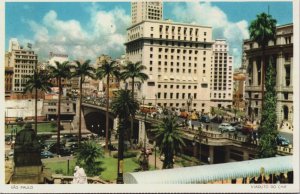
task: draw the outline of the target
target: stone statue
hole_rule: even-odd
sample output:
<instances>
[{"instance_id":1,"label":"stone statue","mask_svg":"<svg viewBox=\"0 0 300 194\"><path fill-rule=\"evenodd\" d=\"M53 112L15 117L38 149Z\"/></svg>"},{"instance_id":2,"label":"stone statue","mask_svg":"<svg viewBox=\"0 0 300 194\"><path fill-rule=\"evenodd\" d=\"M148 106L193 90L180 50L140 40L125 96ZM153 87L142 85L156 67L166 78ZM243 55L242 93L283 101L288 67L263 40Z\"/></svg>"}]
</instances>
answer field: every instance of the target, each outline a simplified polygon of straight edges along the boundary
<instances>
[{"instance_id":1,"label":"stone statue","mask_svg":"<svg viewBox=\"0 0 300 194\"><path fill-rule=\"evenodd\" d=\"M87 179L86 173L85 173L84 169L79 167L80 166L76 166L74 170L75 171L74 173L74 177L72 182L70 183L73 184L88 184Z\"/></svg>"},{"instance_id":2,"label":"stone statue","mask_svg":"<svg viewBox=\"0 0 300 194\"><path fill-rule=\"evenodd\" d=\"M37 137L35 132L32 128L31 124L27 123L22 130L17 133L15 142L14 153L14 160L15 166L32 166L41 165L41 161L40 154L41 147L38 141L37 142Z\"/></svg>"}]
</instances>

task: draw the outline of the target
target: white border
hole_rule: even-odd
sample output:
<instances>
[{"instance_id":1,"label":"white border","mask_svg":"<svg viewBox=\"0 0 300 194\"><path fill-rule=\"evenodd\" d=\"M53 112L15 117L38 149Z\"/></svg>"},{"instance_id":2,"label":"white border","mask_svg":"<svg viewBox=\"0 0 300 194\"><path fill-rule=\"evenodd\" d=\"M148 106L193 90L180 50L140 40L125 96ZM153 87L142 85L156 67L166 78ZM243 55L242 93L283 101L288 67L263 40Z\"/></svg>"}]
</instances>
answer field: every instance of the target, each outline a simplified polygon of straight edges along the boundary
<instances>
[{"instance_id":1,"label":"white border","mask_svg":"<svg viewBox=\"0 0 300 194\"><path fill-rule=\"evenodd\" d=\"M4 149L0 149L0 164L2 168L0 175L0 179L3 183L0 183L0 192L15 193L57 193L61 192L70 193L76 193L80 192L85 193L123 193L127 192L131 193L146 192L167 192L196 193L207 192L214 193L223 192L231 193L235 192L252 193L270 192L275 193L300 192L299 187L299 109L299 54L299 19L300 17L299 12L300 2L297 0L293 0L294 47L293 69L294 99L294 133L293 137L294 147L294 156L293 160L294 166L294 184L280 185L264 185L263 187L254 189L253 184L243 185L216 185L214 184L198 185L193 184L189 185L118 185L111 185L14 185L19 187L19 189L12 189L12 185L8 185L4 184L4 172L5 171L4 162ZM0 107L3 107L5 102L4 87L4 69L5 37L5 2L35 2L38 0L5 0L0 2L0 39L1 45L0 50L1 68L0 68L1 88ZM2 132L4 132L4 108L0 109L0 123L2 123ZM85 2L84 0L51 0L51 2ZM4 144L4 136L1 135L0 142L1 148ZM21 186L32 186L32 189L20 189ZM114 2L129 2L126 0L110 0ZM168 2L183 2L179 0L164 0ZM101 1L98 0L94 1L86 1L89 2L105 2L105 0ZM244 1L253 2L258 0L242 0ZM50 2L49 0L40 0L40 2ZM272 0L275 1L291 1L289 0ZM232 2L229 0L222 0L225 2ZM261 1L271 1L269 0L259 0ZM272 189L271 187L276 187L276 189ZM269 188L262 188L267 186Z\"/></svg>"}]
</instances>

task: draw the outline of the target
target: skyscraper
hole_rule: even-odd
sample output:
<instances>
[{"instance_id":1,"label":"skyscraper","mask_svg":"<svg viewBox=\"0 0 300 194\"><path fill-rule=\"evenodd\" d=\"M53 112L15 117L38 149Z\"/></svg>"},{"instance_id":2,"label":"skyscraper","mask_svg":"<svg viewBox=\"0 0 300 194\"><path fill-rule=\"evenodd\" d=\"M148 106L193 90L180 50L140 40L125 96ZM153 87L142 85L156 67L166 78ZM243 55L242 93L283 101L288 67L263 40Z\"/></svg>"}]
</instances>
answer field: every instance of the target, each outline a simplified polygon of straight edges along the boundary
<instances>
[{"instance_id":1,"label":"skyscraper","mask_svg":"<svg viewBox=\"0 0 300 194\"><path fill-rule=\"evenodd\" d=\"M135 1L131 3L131 11L132 25L133 25L140 22L144 20L162 20L163 14L163 6L161 1L152 1L154 2L148 1Z\"/></svg>"}]
</instances>

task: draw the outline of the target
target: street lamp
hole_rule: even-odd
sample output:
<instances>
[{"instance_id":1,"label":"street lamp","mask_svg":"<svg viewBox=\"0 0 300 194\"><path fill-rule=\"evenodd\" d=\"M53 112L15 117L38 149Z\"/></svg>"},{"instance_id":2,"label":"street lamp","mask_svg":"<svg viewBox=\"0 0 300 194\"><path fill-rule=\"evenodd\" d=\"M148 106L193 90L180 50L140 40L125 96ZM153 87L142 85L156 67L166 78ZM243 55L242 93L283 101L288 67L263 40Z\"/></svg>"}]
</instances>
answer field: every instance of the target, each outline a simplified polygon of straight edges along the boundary
<instances>
[{"instance_id":1,"label":"street lamp","mask_svg":"<svg viewBox=\"0 0 300 194\"><path fill-rule=\"evenodd\" d=\"M198 134L195 134L194 139L193 143L192 141L193 146L197 146L196 142L197 142L198 139L199 147L199 156L200 166L201 164L201 139L202 141L201 134L202 136L201 132L202 134L202 129L201 124L198 129Z\"/></svg>"},{"instance_id":2,"label":"street lamp","mask_svg":"<svg viewBox=\"0 0 300 194\"><path fill-rule=\"evenodd\" d=\"M146 151L146 121L147 113L145 110L144 114L145 118L144 116L144 130L145 128L144 133L144 150L143 154L142 169L145 170L143 171L148 170L148 159ZM143 95L142 100L144 106L144 104L145 98Z\"/></svg>"}]
</instances>

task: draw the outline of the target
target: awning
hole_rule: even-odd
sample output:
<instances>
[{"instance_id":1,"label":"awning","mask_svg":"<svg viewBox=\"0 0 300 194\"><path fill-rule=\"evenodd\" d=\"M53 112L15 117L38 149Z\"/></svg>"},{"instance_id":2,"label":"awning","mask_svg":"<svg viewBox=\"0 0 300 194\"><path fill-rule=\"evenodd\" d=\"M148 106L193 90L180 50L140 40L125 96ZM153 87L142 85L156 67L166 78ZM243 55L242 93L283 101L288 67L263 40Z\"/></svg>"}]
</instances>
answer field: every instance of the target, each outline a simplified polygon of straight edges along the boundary
<instances>
[{"instance_id":1,"label":"awning","mask_svg":"<svg viewBox=\"0 0 300 194\"><path fill-rule=\"evenodd\" d=\"M260 172L263 167L265 174L272 174L280 172L286 172L293 171L293 160L292 156L282 156L280 157L275 157L263 159L248 160L246 161L207 165L180 168L160 170L148 171L144 172L126 173L124 176L124 182L127 184L189 184L193 183L197 184L206 183L217 181L233 179L247 177L256 177L260 176Z\"/></svg>"}]
</instances>

